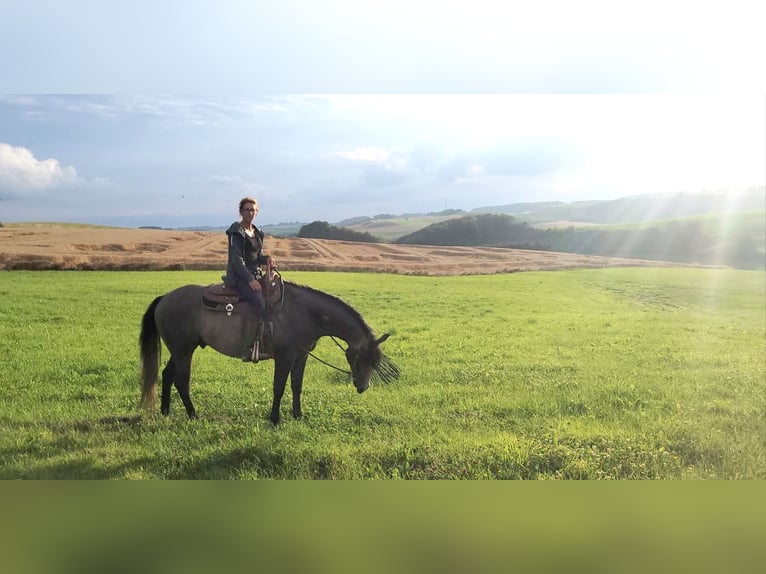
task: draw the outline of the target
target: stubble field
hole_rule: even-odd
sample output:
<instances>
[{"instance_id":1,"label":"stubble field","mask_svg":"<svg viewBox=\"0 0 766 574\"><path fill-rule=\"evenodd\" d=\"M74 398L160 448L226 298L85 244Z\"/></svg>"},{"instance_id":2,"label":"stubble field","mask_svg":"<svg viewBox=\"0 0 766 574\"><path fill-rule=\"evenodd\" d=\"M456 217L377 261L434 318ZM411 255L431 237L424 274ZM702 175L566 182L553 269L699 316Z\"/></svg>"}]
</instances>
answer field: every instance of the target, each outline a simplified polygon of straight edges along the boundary
<instances>
[{"instance_id":1,"label":"stubble field","mask_svg":"<svg viewBox=\"0 0 766 574\"><path fill-rule=\"evenodd\" d=\"M224 233L33 224L11 224L0 228L0 269L125 270L226 270L226 238ZM283 270L361 271L417 275L463 275L563 269L671 265L657 262L561 253L497 248L412 246L295 238L266 237L265 251L276 259Z\"/></svg>"}]
</instances>

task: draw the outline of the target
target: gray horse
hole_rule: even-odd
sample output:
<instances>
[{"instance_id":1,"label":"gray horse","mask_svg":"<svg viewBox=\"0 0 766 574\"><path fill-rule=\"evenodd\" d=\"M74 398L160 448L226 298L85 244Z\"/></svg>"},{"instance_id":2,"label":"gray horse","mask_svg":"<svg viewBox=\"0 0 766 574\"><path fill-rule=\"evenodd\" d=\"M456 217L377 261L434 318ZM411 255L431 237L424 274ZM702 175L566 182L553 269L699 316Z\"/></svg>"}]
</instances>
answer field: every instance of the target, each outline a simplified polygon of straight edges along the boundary
<instances>
[{"instance_id":1,"label":"gray horse","mask_svg":"<svg viewBox=\"0 0 766 574\"><path fill-rule=\"evenodd\" d=\"M371 375L386 381L399 377L398 368L383 355L379 345L389 337L387 333L377 339L358 312L340 299L309 287L284 282L282 302L278 309L272 310L273 336L272 347L274 364L273 401L270 418L275 425L280 421L280 406L288 375L291 377L292 413L296 419L302 416L300 396L308 353L314 348L319 338L329 335L344 340L348 346L345 353L354 386L360 394L368 388ZM192 356L197 347L209 346L225 355L239 358L242 345L243 321L248 320L248 313L228 314L208 309L201 303L206 286L186 285L156 298L149 306L143 317L139 342L141 355L143 384L142 405L151 411L156 401L161 348L160 338L169 350L170 357L162 373L161 413L167 415L170 411L171 386L175 386L190 418L196 418L196 412L190 397L190 381Z\"/></svg>"}]
</instances>

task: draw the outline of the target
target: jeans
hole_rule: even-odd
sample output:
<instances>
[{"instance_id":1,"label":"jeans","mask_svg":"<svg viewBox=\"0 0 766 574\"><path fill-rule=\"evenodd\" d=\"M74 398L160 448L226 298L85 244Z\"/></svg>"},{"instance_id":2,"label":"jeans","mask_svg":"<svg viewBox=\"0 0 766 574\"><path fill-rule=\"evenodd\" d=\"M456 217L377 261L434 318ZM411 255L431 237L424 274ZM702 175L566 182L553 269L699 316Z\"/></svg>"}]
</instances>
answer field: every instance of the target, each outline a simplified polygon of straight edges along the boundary
<instances>
[{"instance_id":1,"label":"jeans","mask_svg":"<svg viewBox=\"0 0 766 574\"><path fill-rule=\"evenodd\" d=\"M259 317L263 317L265 310L265 300L261 292L255 290L247 283L238 278L234 287L240 295L242 299L246 300L251 306L251 313Z\"/></svg>"}]
</instances>

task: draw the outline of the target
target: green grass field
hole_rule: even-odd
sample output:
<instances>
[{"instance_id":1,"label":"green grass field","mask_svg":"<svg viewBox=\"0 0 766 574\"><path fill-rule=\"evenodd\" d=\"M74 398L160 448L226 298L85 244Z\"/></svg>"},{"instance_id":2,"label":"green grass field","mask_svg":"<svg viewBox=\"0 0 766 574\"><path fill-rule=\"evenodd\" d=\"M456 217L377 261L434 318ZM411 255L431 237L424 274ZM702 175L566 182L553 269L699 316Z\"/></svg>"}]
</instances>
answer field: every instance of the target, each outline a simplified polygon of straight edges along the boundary
<instances>
[{"instance_id":1,"label":"green grass field","mask_svg":"<svg viewBox=\"0 0 766 574\"><path fill-rule=\"evenodd\" d=\"M195 353L191 390L200 419L189 422L174 390L171 416L142 416L137 408L140 387L137 341L141 315L154 297L183 284L216 282L219 272L4 272L0 281L0 478L424 478L515 479L562 478L627 479L766 478L766 275L757 271L635 268L437 278L366 274L294 272L284 278L336 294L357 308L377 334L393 333L383 348L404 372L399 381L357 394L345 377L309 358L303 393L304 419L295 422L289 415L289 388L283 401L283 423L275 428L267 419L271 401L272 362L250 366L206 348ZM329 339L321 341L317 353L333 363L343 362L342 354Z\"/></svg>"}]
</instances>

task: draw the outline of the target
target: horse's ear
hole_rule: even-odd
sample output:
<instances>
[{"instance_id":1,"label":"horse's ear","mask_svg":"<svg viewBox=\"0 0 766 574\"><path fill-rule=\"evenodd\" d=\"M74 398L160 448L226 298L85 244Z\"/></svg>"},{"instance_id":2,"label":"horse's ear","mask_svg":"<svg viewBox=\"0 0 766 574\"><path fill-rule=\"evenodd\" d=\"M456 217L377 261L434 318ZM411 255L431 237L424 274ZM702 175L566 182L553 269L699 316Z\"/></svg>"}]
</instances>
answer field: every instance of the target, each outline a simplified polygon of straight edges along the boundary
<instances>
[{"instance_id":1,"label":"horse's ear","mask_svg":"<svg viewBox=\"0 0 766 574\"><path fill-rule=\"evenodd\" d=\"M379 345L381 344L389 338L390 334L388 333L387 333L383 335L375 341L375 345Z\"/></svg>"}]
</instances>

